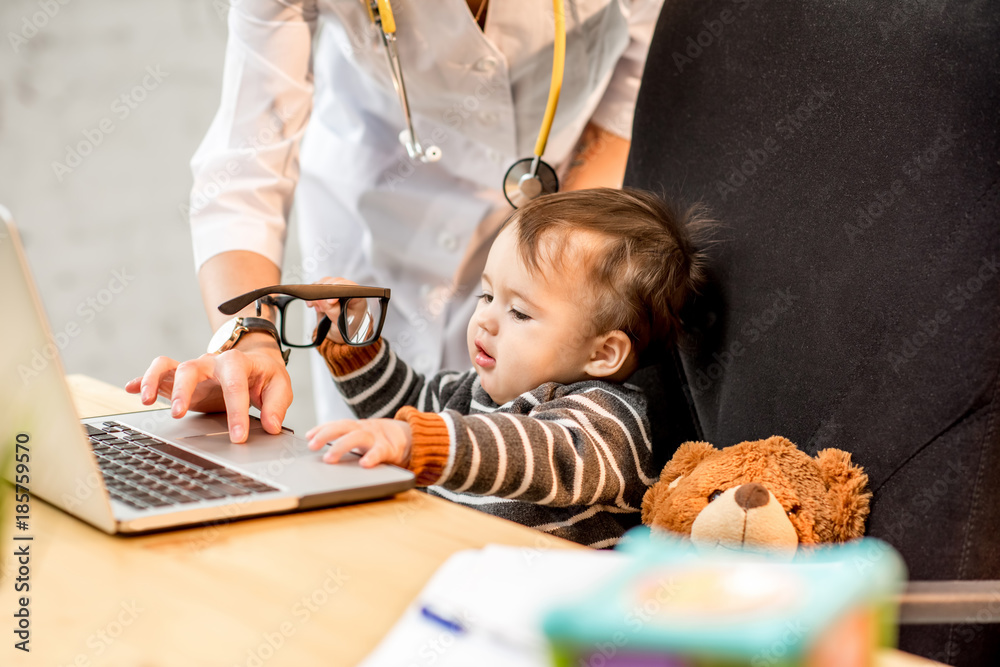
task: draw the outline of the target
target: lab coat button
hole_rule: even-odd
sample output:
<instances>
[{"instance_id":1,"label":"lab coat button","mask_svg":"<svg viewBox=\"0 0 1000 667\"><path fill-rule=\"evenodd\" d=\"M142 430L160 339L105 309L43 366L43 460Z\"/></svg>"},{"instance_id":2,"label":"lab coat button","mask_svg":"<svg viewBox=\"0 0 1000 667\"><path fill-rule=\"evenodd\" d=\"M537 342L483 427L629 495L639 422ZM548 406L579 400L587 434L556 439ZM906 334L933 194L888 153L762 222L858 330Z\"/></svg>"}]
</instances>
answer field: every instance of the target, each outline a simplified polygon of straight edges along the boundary
<instances>
[{"instance_id":1,"label":"lab coat button","mask_svg":"<svg viewBox=\"0 0 1000 667\"><path fill-rule=\"evenodd\" d=\"M486 156L490 161L495 163L499 163L501 158L500 154L495 150L491 149L487 149Z\"/></svg>"},{"instance_id":2,"label":"lab coat button","mask_svg":"<svg viewBox=\"0 0 1000 667\"><path fill-rule=\"evenodd\" d=\"M482 124L487 125L492 125L496 123L497 119L497 114L489 111L484 111L479 114L479 118Z\"/></svg>"},{"instance_id":3,"label":"lab coat button","mask_svg":"<svg viewBox=\"0 0 1000 667\"><path fill-rule=\"evenodd\" d=\"M491 72L497 67L497 61L495 58L487 56L479 59L475 62L474 67L475 70L481 72Z\"/></svg>"},{"instance_id":4,"label":"lab coat button","mask_svg":"<svg viewBox=\"0 0 1000 667\"><path fill-rule=\"evenodd\" d=\"M453 233L448 231L444 231L439 234L437 241L440 247L450 252L454 252L458 247L458 237Z\"/></svg>"}]
</instances>

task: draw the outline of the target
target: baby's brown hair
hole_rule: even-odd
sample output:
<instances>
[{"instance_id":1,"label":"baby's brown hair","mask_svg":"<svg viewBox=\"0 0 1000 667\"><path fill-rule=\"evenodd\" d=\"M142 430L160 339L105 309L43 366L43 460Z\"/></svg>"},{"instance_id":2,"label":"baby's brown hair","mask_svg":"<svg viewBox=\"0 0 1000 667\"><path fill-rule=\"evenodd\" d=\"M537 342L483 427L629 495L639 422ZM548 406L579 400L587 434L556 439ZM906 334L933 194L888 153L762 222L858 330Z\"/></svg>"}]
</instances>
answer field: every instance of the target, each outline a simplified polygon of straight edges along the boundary
<instances>
[{"instance_id":1,"label":"baby's brown hair","mask_svg":"<svg viewBox=\"0 0 1000 667\"><path fill-rule=\"evenodd\" d=\"M587 279L597 292L593 323L596 334L620 329L631 337L638 357L653 343L673 344L682 328L681 310L694 293L698 292L705 279L705 256L696 245L711 224L700 205L693 206L680 213L655 195L641 190L599 188L553 194L531 201L513 213L506 224L516 226L517 248L528 269L537 273L545 265L564 268L572 231L590 232L599 239L598 249L585 258Z\"/></svg>"}]
</instances>

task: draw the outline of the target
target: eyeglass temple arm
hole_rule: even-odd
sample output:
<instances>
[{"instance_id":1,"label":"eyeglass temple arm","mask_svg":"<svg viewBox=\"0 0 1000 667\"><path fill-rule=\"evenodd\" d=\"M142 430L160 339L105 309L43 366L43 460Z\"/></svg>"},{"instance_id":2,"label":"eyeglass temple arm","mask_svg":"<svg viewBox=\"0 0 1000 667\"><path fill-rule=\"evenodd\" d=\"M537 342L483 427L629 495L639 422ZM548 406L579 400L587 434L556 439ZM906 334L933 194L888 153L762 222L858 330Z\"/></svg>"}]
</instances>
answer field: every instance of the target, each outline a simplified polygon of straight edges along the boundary
<instances>
[{"instance_id":1,"label":"eyeglass temple arm","mask_svg":"<svg viewBox=\"0 0 1000 667\"><path fill-rule=\"evenodd\" d=\"M260 288L233 298L219 305L218 309L222 314L233 315L260 298L274 294L282 294L306 300L317 300L347 297L367 297L390 298L391 289L371 286L348 285L304 284L302 285L277 285Z\"/></svg>"}]
</instances>

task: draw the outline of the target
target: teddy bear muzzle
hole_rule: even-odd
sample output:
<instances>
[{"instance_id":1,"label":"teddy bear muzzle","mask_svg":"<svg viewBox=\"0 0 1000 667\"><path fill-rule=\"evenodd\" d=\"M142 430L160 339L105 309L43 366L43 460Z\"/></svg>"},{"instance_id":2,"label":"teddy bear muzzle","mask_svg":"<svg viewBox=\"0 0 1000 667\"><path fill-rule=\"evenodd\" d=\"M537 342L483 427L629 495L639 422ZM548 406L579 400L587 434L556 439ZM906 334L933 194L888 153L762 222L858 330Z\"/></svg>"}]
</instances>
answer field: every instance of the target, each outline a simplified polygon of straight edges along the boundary
<instances>
[{"instance_id":1,"label":"teddy bear muzzle","mask_svg":"<svg viewBox=\"0 0 1000 667\"><path fill-rule=\"evenodd\" d=\"M694 520L691 530L691 540L701 550L726 549L769 553L790 559L795 554L798 544L798 536L782 505L765 486L757 482L751 482L727 490L705 506Z\"/></svg>"}]
</instances>

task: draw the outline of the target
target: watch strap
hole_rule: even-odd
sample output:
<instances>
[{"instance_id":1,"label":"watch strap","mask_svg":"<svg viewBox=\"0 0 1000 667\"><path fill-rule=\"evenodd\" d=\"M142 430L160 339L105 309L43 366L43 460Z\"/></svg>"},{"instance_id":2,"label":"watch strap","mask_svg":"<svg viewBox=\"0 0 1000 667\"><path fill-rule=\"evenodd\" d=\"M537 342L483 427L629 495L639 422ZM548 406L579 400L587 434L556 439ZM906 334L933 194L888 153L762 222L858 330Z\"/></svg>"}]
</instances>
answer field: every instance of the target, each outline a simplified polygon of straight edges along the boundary
<instances>
[{"instance_id":1,"label":"watch strap","mask_svg":"<svg viewBox=\"0 0 1000 667\"><path fill-rule=\"evenodd\" d=\"M233 348L238 342L240 338L247 333L254 332L261 332L268 333L275 339L284 362L287 366L290 350L283 348L281 338L277 328L274 323L264 318L252 317L237 318L237 326L233 337L228 340L216 353L222 352Z\"/></svg>"},{"instance_id":2,"label":"watch strap","mask_svg":"<svg viewBox=\"0 0 1000 667\"><path fill-rule=\"evenodd\" d=\"M287 366L291 349L289 348L283 348L281 338L276 325L269 320L263 318L253 317L244 317L242 320L242 325L246 332L260 331L268 333L274 337L284 362Z\"/></svg>"}]
</instances>

